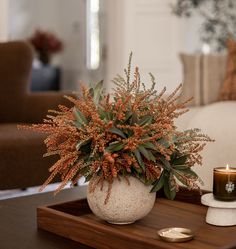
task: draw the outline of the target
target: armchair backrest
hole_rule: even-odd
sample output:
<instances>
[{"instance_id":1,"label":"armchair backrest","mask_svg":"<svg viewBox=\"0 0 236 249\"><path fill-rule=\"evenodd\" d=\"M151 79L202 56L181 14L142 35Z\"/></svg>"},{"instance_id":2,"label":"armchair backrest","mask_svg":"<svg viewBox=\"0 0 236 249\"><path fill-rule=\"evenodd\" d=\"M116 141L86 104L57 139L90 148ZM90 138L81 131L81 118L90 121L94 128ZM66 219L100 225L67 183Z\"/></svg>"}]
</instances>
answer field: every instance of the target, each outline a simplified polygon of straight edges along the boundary
<instances>
[{"instance_id":1,"label":"armchair backrest","mask_svg":"<svg viewBox=\"0 0 236 249\"><path fill-rule=\"evenodd\" d=\"M28 84L32 65L33 53L30 45L25 42L21 41L11 41L13 42L0 43L0 123L15 122L21 120L23 114L22 114L24 98L27 93Z\"/></svg>"}]
</instances>

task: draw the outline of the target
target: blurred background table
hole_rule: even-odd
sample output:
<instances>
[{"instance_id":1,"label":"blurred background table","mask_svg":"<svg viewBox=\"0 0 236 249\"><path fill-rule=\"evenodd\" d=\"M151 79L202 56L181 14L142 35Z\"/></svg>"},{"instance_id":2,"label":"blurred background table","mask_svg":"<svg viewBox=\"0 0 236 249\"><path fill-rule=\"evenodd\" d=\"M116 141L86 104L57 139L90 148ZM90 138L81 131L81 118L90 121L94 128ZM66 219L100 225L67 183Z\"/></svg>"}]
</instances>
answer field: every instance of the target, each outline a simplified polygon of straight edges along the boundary
<instances>
[{"instance_id":1,"label":"blurred background table","mask_svg":"<svg viewBox=\"0 0 236 249\"><path fill-rule=\"evenodd\" d=\"M39 229L37 228L36 209L38 206L53 203L68 201L76 199L84 198L86 195L86 187L74 187L76 188L63 190L63 191L54 197L52 192L45 193L3 200L0 201L0 249L66 249L91 248L64 238Z\"/></svg>"}]
</instances>

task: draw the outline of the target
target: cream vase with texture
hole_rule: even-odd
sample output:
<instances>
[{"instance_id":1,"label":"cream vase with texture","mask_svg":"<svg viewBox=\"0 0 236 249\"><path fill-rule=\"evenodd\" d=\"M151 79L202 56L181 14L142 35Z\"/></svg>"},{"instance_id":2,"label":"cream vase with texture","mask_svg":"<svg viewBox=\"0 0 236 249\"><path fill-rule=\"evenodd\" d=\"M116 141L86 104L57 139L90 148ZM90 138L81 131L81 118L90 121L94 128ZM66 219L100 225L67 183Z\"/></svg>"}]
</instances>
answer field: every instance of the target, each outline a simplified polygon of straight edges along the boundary
<instances>
[{"instance_id":1,"label":"cream vase with texture","mask_svg":"<svg viewBox=\"0 0 236 249\"><path fill-rule=\"evenodd\" d=\"M116 179L113 181L109 198L107 202L105 203L107 197L108 189L108 183L104 181L102 191L100 185L98 184L95 189L91 189L97 181L95 177L91 179L88 187L87 196L88 203L93 213L100 218L110 223L115 224L130 224L146 216L150 212L154 205L156 197L156 193L150 193L151 186L144 185L141 181L134 177L129 177L126 179L120 176L120 180Z\"/></svg>"}]
</instances>

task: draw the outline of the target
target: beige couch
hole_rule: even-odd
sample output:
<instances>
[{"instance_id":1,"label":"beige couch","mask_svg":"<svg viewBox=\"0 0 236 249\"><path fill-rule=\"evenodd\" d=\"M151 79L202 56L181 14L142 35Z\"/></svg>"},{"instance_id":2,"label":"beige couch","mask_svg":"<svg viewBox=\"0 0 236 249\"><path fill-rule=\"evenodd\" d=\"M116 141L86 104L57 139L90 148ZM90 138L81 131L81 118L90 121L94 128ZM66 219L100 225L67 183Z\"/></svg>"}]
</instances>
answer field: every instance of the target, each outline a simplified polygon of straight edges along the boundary
<instances>
[{"instance_id":1,"label":"beige couch","mask_svg":"<svg viewBox=\"0 0 236 249\"><path fill-rule=\"evenodd\" d=\"M214 103L201 107L196 107L190 108L189 112L185 114L177 120L176 119L176 124L179 129L201 128L203 132L215 139L215 142L208 144L202 154L203 156L203 166L195 166L194 169L199 175L202 179L204 183L203 189L212 191L213 175L213 167L226 166L226 164L236 167L236 101L225 101L223 102L218 102Z\"/></svg>"}]
</instances>

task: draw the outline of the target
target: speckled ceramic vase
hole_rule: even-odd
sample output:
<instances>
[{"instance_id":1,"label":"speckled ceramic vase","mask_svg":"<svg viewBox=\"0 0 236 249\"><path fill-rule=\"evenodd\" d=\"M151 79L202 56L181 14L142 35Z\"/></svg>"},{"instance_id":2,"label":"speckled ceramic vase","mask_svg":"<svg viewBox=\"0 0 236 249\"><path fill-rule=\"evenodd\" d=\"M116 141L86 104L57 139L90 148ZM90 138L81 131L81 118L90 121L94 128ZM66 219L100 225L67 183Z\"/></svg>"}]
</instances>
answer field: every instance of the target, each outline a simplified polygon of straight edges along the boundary
<instances>
[{"instance_id":1,"label":"speckled ceramic vase","mask_svg":"<svg viewBox=\"0 0 236 249\"><path fill-rule=\"evenodd\" d=\"M96 177L91 179L88 187L87 196L88 203L93 213L100 218L110 223L115 224L123 225L124 224L130 224L144 217L150 212L154 205L156 197L156 193L150 193L151 186L144 185L141 181L134 177L129 177L128 179L130 184L127 183L127 180L121 177L120 180L115 179L112 185L110 196L106 204L105 205L105 200L107 196L108 187L108 183L104 182L102 190L98 184L93 192L90 187L96 182Z\"/></svg>"}]
</instances>

